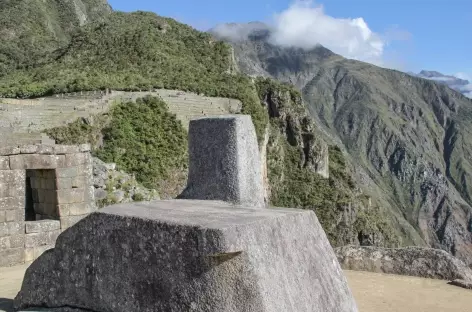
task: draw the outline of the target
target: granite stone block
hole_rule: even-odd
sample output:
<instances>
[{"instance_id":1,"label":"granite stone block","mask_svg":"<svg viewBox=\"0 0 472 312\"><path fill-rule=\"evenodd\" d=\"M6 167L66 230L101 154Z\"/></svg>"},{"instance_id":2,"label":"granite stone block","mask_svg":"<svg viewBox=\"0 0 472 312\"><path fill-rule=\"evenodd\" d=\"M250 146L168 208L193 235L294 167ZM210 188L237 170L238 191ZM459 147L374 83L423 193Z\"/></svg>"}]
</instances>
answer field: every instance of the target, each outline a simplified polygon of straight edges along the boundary
<instances>
[{"instance_id":1,"label":"granite stone block","mask_svg":"<svg viewBox=\"0 0 472 312\"><path fill-rule=\"evenodd\" d=\"M39 221L33 221L25 222L25 229L27 234L36 233L50 232L51 231L60 230L60 221L58 220L41 220Z\"/></svg>"},{"instance_id":2,"label":"granite stone block","mask_svg":"<svg viewBox=\"0 0 472 312\"><path fill-rule=\"evenodd\" d=\"M249 208L211 201L181 201L177 200L127 204L108 207L90 215L62 233L57 240L55 248L46 252L28 267L21 290L14 301L15 308L73 306L94 311L115 312L133 311L254 312L356 312L357 308L342 271L325 234L313 211L293 209L265 209ZM94 279L89 282L92 267Z\"/></svg>"},{"instance_id":3,"label":"granite stone block","mask_svg":"<svg viewBox=\"0 0 472 312\"><path fill-rule=\"evenodd\" d=\"M10 182L11 183L6 183L0 182L0 198L14 197L18 197L24 194L24 186L18 183Z\"/></svg>"},{"instance_id":4,"label":"granite stone block","mask_svg":"<svg viewBox=\"0 0 472 312\"><path fill-rule=\"evenodd\" d=\"M69 168L58 168L56 171L56 177L59 178L72 178L77 176L79 172L77 167L71 167Z\"/></svg>"},{"instance_id":5,"label":"granite stone block","mask_svg":"<svg viewBox=\"0 0 472 312\"><path fill-rule=\"evenodd\" d=\"M67 189L71 189L72 187L72 178L57 178L56 181L56 186L58 190Z\"/></svg>"},{"instance_id":6,"label":"granite stone block","mask_svg":"<svg viewBox=\"0 0 472 312\"><path fill-rule=\"evenodd\" d=\"M10 236L10 244L11 248L24 248L25 246L25 241L26 237L25 234L17 234L19 235Z\"/></svg>"},{"instance_id":7,"label":"granite stone block","mask_svg":"<svg viewBox=\"0 0 472 312\"><path fill-rule=\"evenodd\" d=\"M52 169L57 168L57 157L54 155L47 155L27 154L18 155L10 156L10 168L13 169Z\"/></svg>"},{"instance_id":8,"label":"granite stone block","mask_svg":"<svg viewBox=\"0 0 472 312\"><path fill-rule=\"evenodd\" d=\"M13 210L6 210L5 213L5 222L13 222L20 221L18 222L24 221L25 215L25 210L23 209L15 209Z\"/></svg>"},{"instance_id":9,"label":"granite stone block","mask_svg":"<svg viewBox=\"0 0 472 312\"><path fill-rule=\"evenodd\" d=\"M3 156L16 155L20 153L20 148L16 146L8 146L4 147L0 147L0 156Z\"/></svg>"},{"instance_id":10,"label":"granite stone block","mask_svg":"<svg viewBox=\"0 0 472 312\"><path fill-rule=\"evenodd\" d=\"M73 204L61 204L59 205L58 206L58 213L61 218L70 215L70 206Z\"/></svg>"},{"instance_id":11,"label":"granite stone block","mask_svg":"<svg viewBox=\"0 0 472 312\"><path fill-rule=\"evenodd\" d=\"M90 205L84 202L82 203L78 203L70 204L69 207L69 212L70 216L78 216L90 213L92 212L91 209Z\"/></svg>"},{"instance_id":12,"label":"granite stone block","mask_svg":"<svg viewBox=\"0 0 472 312\"><path fill-rule=\"evenodd\" d=\"M69 154L65 155L66 159L65 162L65 166L67 167L83 165L85 164L85 154L83 153L77 153L75 154Z\"/></svg>"},{"instance_id":13,"label":"granite stone block","mask_svg":"<svg viewBox=\"0 0 472 312\"><path fill-rule=\"evenodd\" d=\"M21 264L24 262L24 248L12 248L8 249L0 249L0 267L7 267L16 265Z\"/></svg>"},{"instance_id":14,"label":"granite stone block","mask_svg":"<svg viewBox=\"0 0 472 312\"><path fill-rule=\"evenodd\" d=\"M39 145L38 148L37 152L38 154L49 155L55 154L55 150L54 146L48 145L46 145L42 144L44 145Z\"/></svg>"},{"instance_id":15,"label":"granite stone block","mask_svg":"<svg viewBox=\"0 0 472 312\"><path fill-rule=\"evenodd\" d=\"M86 177L84 176L78 176L76 177L71 179L71 187L74 188L85 188L86 186Z\"/></svg>"},{"instance_id":16,"label":"granite stone block","mask_svg":"<svg viewBox=\"0 0 472 312\"><path fill-rule=\"evenodd\" d=\"M0 170L10 170L9 159L9 157L7 156L0 156Z\"/></svg>"},{"instance_id":17,"label":"granite stone block","mask_svg":"<svg viewBox=\"0 0 472 312\"><path fill-rule=\"evenodd\" d=\"M38 152L39 145L25 145L20 147L20 153L23 154L34 154Z\"/></svg>"},{"instance_id":18,"label":"granite stone block","mask_svg":"<svg viewBox=\"0 0 472 312\"><path fill-rule=\"evenodd\" d=\"M57 238L61 232L60 230L57 230L53 231L38 233L34 233L26 234L25 247L29 248L32 247L36 247L48 245L54 245Z\"/></svg>"},{"instance_id":19,"label":"granite stone block","mask_svg":"<svg viewBox=\"0 0 472 312\"><path fill-rule=\"evenodd\" d=\"M57 145L53 147L56 154L65 154L78 153L79 151L79 146L75 145Z\"/></svg>"},{"instance_id":20,"label":"granite stone block","mask_svg":"<svg viewBox=\"0 0 472 312\"><path fill-rule=\"evenodd\" d=\"M219 200L261 208L265 207L264 196L264 191L259 150L255 130L250 115L229 115L191 120L189 127L189 173L187 186L178 198L185 199L212 200Z\"/></svg>"},{"instance_id":21,"label":"granite stone block","mask_svg":"<svg viewBox=\"0 0 472 312\"><path fill-rule=\"evenodd\" d=\"M0 237L11 236L19 235L25 233L25 226L23 221L21 222L6 222L0 223Z\"/></svg>"},{"instance_id":22,"label":"granite stone block","mask_svg":"<svg viewBox=\"0 0 472 312\"><path fill-rule=\"evenodd\" d=\"M18 196L16 197L6 197L0 198L0 211L10 210L15 209L19 209L24 208L25 203L25 199L24 196Z\"/></svg>"},{"instance_id":23,"label":"granite stone block","mask_svg":"<svg viewBox=\"0 0 472 312\"><path fill-rule=\"evenodd\" d=\"M20 182L24 184L24 182L26 178L26 171L24 170L1 170L0 173L0 183L9 183L16 182L16 183Z\"/></svg>"},{"instance_id":24,"label":"granite stone block","mask_svg":"<svg viewBox=\"0 0 472 312\"><path fill-rule=\"evenodd\" d=\"M85 198L85 191L86 190L77 188L78 189L58 190L57 193L57 200L59 204L68 204L79 203L84 202Z\"/></svg>"},{"instance_id":25,"label":"granite stone block","mask_svg":"<svg viewBox=\"0 0 472 312\"><path fill-rule=\"evenodd\" d=\"M4 249L8 249L11 248L10 241L10 237L8 236L3 236L5 237L0 237L0 250Z\"/></svg>"}]
</instances>

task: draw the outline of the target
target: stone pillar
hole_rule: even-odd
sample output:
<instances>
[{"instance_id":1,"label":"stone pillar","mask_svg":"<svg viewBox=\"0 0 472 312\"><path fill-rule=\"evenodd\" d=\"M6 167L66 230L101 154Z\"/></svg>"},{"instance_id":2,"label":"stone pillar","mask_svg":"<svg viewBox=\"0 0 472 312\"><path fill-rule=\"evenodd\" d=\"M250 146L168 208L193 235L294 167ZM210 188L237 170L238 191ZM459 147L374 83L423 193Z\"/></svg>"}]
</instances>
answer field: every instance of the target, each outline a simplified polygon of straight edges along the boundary
<instances>
[{"instance_id":1,"label":"stone pillar","mask_svg":"<svg viewBox=\"0 0 472 312\"><path fill-rule=\"evenodd\" d=\"M223 116L195 119L190 121L189 130L189 174L187 187L178 198L183 199L220 200L250 207L265 208L264 197L264 189L263 185L260 158L255 129L250 116L246 115L223 115Z\"/></svg>"}]
</instances>

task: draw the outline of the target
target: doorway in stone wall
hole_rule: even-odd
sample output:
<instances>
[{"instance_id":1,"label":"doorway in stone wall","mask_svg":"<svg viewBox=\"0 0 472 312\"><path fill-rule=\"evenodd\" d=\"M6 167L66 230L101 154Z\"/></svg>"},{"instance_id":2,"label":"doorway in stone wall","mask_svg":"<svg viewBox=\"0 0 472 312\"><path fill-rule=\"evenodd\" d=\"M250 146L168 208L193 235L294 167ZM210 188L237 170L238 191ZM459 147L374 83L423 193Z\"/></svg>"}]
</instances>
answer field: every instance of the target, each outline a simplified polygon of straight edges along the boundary
<instances>
[{"instance_id":1,"label":"doorway in stone wall","mask_svg":"<svg viewBox=\"0 0 472 312\"><path fill-rule=\"evenodd\" d=\"M25 193L25 221L32 221L50 219L59 219L58 204L56 186L56 173L55 169L31 169L26 170Z\"/></svg>"}]
</instances>

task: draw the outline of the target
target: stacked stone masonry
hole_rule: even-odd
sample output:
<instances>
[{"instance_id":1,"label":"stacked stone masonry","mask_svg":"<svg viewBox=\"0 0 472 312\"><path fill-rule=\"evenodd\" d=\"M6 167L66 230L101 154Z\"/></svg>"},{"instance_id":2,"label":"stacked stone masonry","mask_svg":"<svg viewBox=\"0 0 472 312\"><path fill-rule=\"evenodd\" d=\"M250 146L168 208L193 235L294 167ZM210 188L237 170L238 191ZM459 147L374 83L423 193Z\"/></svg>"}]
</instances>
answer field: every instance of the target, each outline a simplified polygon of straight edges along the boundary
<instances>
[{"instance_id":1,"label":"stacked stone masonry","mask_svg":"<svg viewBox=\"0 0 472 312\"><path fill-rule=\"evenodd\" d=\"M0 267L2 267L31 262L40 256L44 251L54 247L55 242L60 233L97 209L94 203L94 191L92 181L92 161L89 144L77 146L51 145L30 145L18 147L0 147Z\"/></svg>"}]
</instances>

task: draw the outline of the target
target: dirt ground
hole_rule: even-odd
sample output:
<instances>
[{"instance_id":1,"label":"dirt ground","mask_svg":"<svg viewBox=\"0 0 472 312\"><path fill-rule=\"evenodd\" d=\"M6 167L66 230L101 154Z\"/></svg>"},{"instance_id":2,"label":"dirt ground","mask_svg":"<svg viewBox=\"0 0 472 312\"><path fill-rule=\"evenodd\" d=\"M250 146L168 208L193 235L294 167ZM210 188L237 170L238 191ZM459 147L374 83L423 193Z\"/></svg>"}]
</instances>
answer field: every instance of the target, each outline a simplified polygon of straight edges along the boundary
<instances>
[{"instance_id":1,"label":"dirt ground","mask_svg":"<svg viewBox=\"0 0 472 312\"><path fill-rule=\"evenodd\" d=\"M444 281L418 278L365 272L345 271L350 286L358 305L359 312L468 312L472 311L472 291L449 285ZM19 266L10 268L0 268L0 311L12 312L11 307L12 300L19 290L21 286L22 280L27 266Z\"/></svg>"},{"instance_id":2,"label":"dirt ground","mask_svg":"<svg viewBox=\"0 0 472 312\"><path fill-rule=\"evenodd\" d=\"M460 312L468 312L472 311L472 290L468 290L447 284L447 281L418 278L414 277L380 274L367 272L345 271L349 285L354 295L360 312Z\"/></svg>"},{"instance_id":3,"label":"dirt ground","mask_svg":"<svg viewBox=\"0 0 472 312\"><path fill-rule=\"evenodd\" d=\"M0 311L4 311L9 312L13 311L11 307L11 302L18 292L21 287L22 282L25 271L29 266L25 265L6 268L0 268Z\"/></svg>"}]
</instances>

